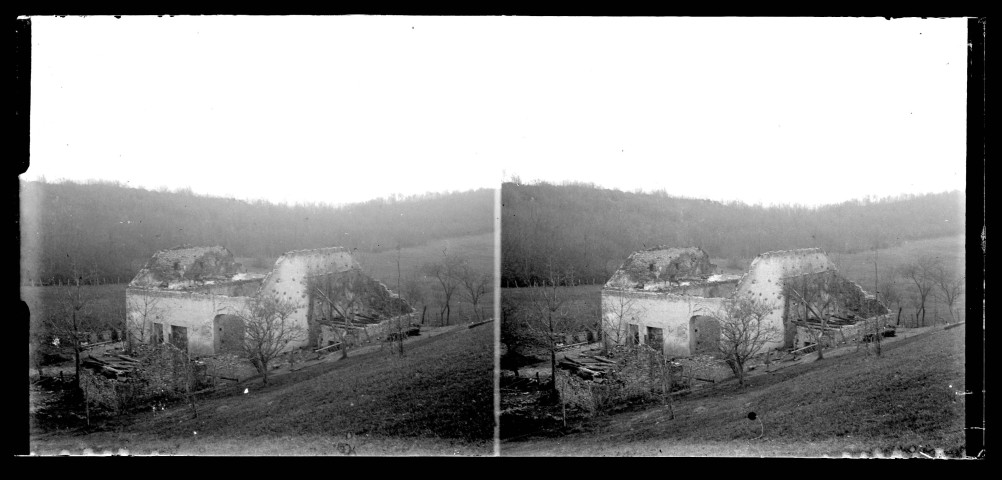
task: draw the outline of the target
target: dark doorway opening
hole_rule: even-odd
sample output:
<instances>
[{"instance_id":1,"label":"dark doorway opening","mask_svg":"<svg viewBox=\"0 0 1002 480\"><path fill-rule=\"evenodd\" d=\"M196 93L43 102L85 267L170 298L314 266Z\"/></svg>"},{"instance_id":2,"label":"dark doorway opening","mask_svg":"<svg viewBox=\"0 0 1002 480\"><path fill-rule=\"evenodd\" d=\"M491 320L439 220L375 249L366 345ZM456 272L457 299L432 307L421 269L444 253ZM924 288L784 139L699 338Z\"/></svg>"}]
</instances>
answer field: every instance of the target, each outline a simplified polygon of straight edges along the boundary
<instances>
[{"instance_id":1,"label":"dark doorway opening","mask_svg":"<svg viewBox=\"0 0 1002 480\"><path fill-rule=\"evenodd\" d=\"M699 315L691 318L689 324L689 340L690 354L696 354L713 353L717 351L720 337L720 329L719 322L712 317Z\"/></svg>"},{"instance_id":2,"label":"dark doorway opening","mask_svg":"<svg viewBox=\"0 0 1002 480\"><path fill-rule=\"evenodd\" d=\"M217 353L237 353L242 351L245 332L245 327L243 319L237 315L225 314L215 316L213 324L214 330L214 351Z\"/></svg>"},{"instance_id":3,"label":"dark doorway opening","mask_svg":"<svg viewBox=\"0 0 1002 480\"><path fill-rule=\"evenodd\" d=\"M171 325L170 340L173 345L184 352L188 352L188 336L186 327L177 326Z\"/></svg>"},{"instance_id":4,"label":"dark doorway opening","mask_svg":"<svg viewBox=\"0 0 1002 480\"><path fill-rule=\"evenodd\" d=\"M647 331L646 342L649 346L659 351L663 351L664 347L664 342L663 329L654 327L647 327Z\"/></svg>"}]
</instances>

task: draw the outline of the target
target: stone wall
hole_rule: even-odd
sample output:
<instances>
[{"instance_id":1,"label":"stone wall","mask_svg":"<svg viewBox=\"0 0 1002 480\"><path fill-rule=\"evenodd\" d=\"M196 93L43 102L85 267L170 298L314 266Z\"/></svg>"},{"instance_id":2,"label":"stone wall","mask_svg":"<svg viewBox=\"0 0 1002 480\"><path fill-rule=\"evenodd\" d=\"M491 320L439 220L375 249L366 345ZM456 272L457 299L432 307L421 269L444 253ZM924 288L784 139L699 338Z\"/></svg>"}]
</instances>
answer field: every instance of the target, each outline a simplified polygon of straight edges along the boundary
<instances>
[{"instance_id":1,"label":"stone wall","mask_svg":"<svg viewBox=\"0 0 1002 480\"><path fill-rule=\"evenodd\" d=\"M890 323L886 316L881 315L862 320L854 324L834 327L829 330L825 340L828 347L853 343L860 340L864 335L877 332L876 331L878 321L882 327ZM794 344L794 348L801 348L815 342L810 331L813 329L801 323L796 324L796 336Z\"/></svg>"}]
</instances>

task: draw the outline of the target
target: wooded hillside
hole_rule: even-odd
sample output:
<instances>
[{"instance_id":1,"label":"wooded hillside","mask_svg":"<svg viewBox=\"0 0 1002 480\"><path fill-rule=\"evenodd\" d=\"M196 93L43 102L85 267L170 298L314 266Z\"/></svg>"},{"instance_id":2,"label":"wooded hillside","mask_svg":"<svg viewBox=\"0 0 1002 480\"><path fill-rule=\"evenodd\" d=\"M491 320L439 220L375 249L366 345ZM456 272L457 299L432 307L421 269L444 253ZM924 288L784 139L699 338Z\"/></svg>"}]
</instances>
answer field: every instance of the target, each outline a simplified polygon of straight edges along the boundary
<instances>
[{"instance_id":1,"label":"wooded hillside","mask_svg":"<svg viewBox=\"0 0 1002 480\"><path fill-rule=\"evenodd\" d=\"M562 271L572 271L577 281L604 283L631 252L659 245L699 246L716 258L748 259L767 251L818 246L829 252L850 253L877 247L884 248L908 240L957 235L964 233L965 195L960 191L879 199L856 200L816 208L794 205L769 207L676 197L663 191L654 193L633 193L576 183L556 185L546 183L524 184L509 182L502 186L502 286L525 285L545 277L548 263Z\"/></svg>"},{"instance_id":2,"label":"wooded hillside","mask_svg":"<svg viewBox=\"0 0 1002 480\"><path fill-rule=\"evenodd\" d=\"M60 183L26 182L20 183L21 223L21 283L62 281L71 276L73 268L103 281L129 281L155 251L184 244L225 246L238 257L273 258L290 250L331 246L342 246L367 252L420 245L432 240L493 232L494 191L488 189L380 199L338 207L318 204L290 205L197 195L189 191L154 191L128 187L114 182Z\"/></svg>"}]
</instances>

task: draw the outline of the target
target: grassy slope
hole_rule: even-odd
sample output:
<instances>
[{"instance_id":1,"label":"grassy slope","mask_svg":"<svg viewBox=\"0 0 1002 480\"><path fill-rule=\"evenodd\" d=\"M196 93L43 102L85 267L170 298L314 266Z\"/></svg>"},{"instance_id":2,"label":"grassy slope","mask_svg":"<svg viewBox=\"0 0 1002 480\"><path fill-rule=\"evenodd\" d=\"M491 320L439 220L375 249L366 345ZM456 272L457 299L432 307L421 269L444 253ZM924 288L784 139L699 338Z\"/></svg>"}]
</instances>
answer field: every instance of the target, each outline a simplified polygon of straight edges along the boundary
<instances>
[{"instance_id":1,"label":"grassy slope","mask_svg":"<svg viewBox=\"0 0 1002 480\"><path fill-rule=\"evenodd\" d=\"M108 431L79 435L46 434L32 440L32 449L41 453L90 448L97 451L125 449L134 453L155 450L162 452L240 454L254 453L287 454L336 454L333 442L349 439L357 454L490 454L493 450L493 330L488 328L461 329L410 345L403 358L382 351L277 377L267 388L257 383L239 386L237 390L199 402L199 419L191 419L190 410L182 406L155 413L139 414L117 432ZM246 396L241 393L245 386L251 391Z\"/></svg>"},{"instance_id":2,"label":"grassy slope","mask_svg":"<svg viewBox=\"0 0 1002 480\"><path fill-rule=\"evenodd\" d=\"M748 455L811 456L871 453L876 449L887 455L897 449L908 454L914 448L934 454L938 448L951 457L962 454L964 439L964 347L964 326L887 344L881 359L862 352L785 369L773 374L753 377L749 387L739 391L733 384L678 401L675 405L676 419L670 419L667 408L659 407L592 419L578 429L583 431L552 439L535 439L501 444L503 455ZM757 440L762 427L746 418L751 410L764 418L765 436Z\"/></svg>"}]
</instances>

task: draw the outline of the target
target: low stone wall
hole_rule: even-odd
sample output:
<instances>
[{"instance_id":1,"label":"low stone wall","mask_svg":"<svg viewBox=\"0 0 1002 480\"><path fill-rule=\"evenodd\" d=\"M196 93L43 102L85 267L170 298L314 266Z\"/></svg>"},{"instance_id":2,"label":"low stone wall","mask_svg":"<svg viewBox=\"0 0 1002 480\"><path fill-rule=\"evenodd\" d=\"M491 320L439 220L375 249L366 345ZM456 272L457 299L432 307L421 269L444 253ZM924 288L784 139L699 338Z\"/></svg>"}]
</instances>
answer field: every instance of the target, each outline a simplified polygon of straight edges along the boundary
<instances>
[{"instance_id":1,"label":"low stone wall","mask_svg":"<svg viewBox=\"0 0 1002 480\"><path fill-rule=\"evenodd\" d=\"M875 333L878 322L881 326L885 326L889 324L889 318L885 315L864 319L855 324L836 327L832 327L826 334L825 342L828 347L853 343L859 341L867 334ZM794 345L795 350L815 342L811 334L811 328L802 324L797 324L797 332Z\"/></svg>"}]
</instances>

